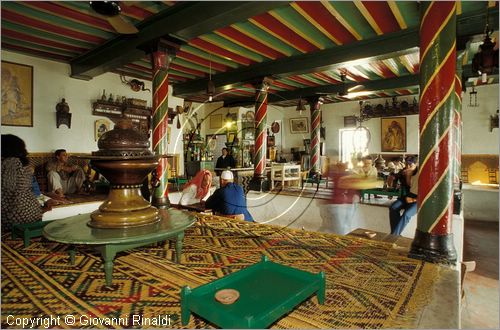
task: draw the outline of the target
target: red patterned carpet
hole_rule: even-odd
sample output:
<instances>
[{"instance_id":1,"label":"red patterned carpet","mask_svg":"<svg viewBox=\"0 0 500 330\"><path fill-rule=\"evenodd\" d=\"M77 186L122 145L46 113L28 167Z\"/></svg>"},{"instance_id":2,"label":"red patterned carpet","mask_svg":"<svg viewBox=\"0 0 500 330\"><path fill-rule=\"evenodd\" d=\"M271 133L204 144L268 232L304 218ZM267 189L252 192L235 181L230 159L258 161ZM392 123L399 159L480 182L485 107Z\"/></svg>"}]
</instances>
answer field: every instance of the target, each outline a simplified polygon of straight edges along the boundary
<instances>
[{"instance_id":1,"label":"red patterned carpet","mask_svg":"<svg viewBox=\"0 0 500 330\"><path fill-rule=\"evenodd\" d=\"M132 250L118 255L115 261L112 287L105 286L102 259L91 248L78 248L75 265L70 265L66 245L50 242L44 239L35 240L28 248L23 248L21 240L11 240L7 234L2 237L2 328L21 328L12 324L13 320L55 317L60 316L60 324L50 324L50 328L125 328L156 327L135 323L139 315L152 318L162 317L170 322L162 328L180 328L180 288L186 284L193 288L254 264L265 254L273 261L315 273L325 271L327 284L325 305L318 305L315 297L310 298L271 326L277 328L408 328L415 327L421 308L430 297L433 282L438 271L438 266L400 256L391 249L391 245L359 238L307 232L245 222L212 216L205 216L186 232L181 265L174 263L174 246L172 242ZM192 316L188 328L205 328L214 326L196 316ZM70 326L63 321L66 314L74 317L76 323ZM121 324L100 324L112 320L123 320Z\"/></svg>"}]
</instances>

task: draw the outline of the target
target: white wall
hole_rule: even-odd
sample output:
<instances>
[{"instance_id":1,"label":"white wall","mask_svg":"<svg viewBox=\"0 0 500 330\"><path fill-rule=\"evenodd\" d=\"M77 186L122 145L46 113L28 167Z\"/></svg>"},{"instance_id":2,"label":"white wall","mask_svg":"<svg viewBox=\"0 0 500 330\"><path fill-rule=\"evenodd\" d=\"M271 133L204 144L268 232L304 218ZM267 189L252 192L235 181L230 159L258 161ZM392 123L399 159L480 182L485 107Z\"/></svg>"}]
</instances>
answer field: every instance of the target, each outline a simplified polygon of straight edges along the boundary
<instances>
[{"instance_id":1,"label":"white wall","mask_svg":"<svg viewBox=\"0 0 500 330\"><path fill-rule=\"evenodd\" d=\"M133 92L128 85L123 84L117 74L107 73L87 81L70 78L70 65L1 50L2 60L33 66L33 74L34 78L33 87L33 127L23 127L1 126L2 134L15 134L25 141L29 152L50 152L59 148L64 148L70 152L87 153L97 150L97 143L94 138L94 122L105 117L92 115L92 103L99 98L106 89L106 95L112 94L133 98L148 100L148 105L151 106L152 96L149 91ZM69 105L72 116L72 121L70 130L65 124L56 129L56 113L55 106L64 97ZM173 123L171 142L168 149L168 153L182 153L182 146L174 148L174 143L179 135L179 131ZM182 104L183 100L169 95L168 103L171 108ZM151 82L145 80L146 88L151 89Z\"/></svg>"},{"instance_id":2,"label":"white wall","mask_svg":"<svg viewBox=\"0 0 500 330\"><path fill-rule=\"evenodd\" d=\"M499 110L499 84L489 85L480 86L476 88L479 107L470 107L470 94L471 88L467 89L466 93L463 93L462 107L463 129L463 154L499 154L499 129L495 128L491 133L489 130L490 124L490 115L494 115Z\"/></svg>"},{"instance_id":3,"label":"white wall","mask_svg":"<svg viewBox=\"0 0 500 330\"><path fill-rule=\"evenodd\" d=\"M463 122L463 154L499 154L499 128L489 132L489 116L494 114L499 108L499 90L497 84L477 87L479 107L469 107L469 88L463 96L463 106L462 110ZM324 124L326 128L326 155L338 157L339 153L339 129L344 128L344 116L359 115L359 104L357 101L321 105ZM289 118L302 117L310 118L310 110L304 111L301 116L294 107L282 108L270 106L268 110L268 123L277 118L283 118L284 134L284 152L290 152L289 148L303 146L303 139L310 138L310 134L291 134L289 130ZM419 115L408 115L406 120L407 130L407 153L413 153L418 154L419 122ZM374 118L362 123L370 130L371 138L369 153L381 153L381 118ZM372 105L385 104L385 98L369 100ZM400 96L397 100L412 103L413 96Z\"/></svg>"}]
</instances>

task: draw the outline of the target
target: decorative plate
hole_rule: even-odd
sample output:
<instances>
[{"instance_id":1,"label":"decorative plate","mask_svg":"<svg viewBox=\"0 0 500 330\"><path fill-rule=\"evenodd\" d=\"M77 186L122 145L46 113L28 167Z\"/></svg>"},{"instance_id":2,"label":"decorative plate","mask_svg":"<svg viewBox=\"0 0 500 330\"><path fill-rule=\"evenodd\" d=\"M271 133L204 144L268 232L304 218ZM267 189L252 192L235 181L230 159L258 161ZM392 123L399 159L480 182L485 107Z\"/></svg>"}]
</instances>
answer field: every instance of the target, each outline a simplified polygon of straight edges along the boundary
<instances>
[{"instance_id":1,"label":"decorative plate","mask_svg":"<svg viewBox=\"0 0 500 330\"><path fill-rule=\"evenodd\" d=\"M280 131L280 127L279 123L275 121L271 125L271 131L275 134L279 132Z\"/></svg>"},{"instance_id":2,"label":"decorative plate","mask_svg":"<svg viewBox=\"0 0 500 330\"><path fill-rule=\"evenodd\" d=\"M232 304L238 299L240 295L238 291L233 289L224 289L217 291L215 294L215 299L219 302L223 304Z\"/></svg>"},{"instance_id":3,"label":"decorative plate","mask_svg":"<svg viewBox=\"0 0 500 330\"><path fill-rule=\"evenodd\" d=\"M255 113L253 111L250 111L246 112L245 116L247 121L254 121L255 117Z\"/></svg>"}]
</instances>

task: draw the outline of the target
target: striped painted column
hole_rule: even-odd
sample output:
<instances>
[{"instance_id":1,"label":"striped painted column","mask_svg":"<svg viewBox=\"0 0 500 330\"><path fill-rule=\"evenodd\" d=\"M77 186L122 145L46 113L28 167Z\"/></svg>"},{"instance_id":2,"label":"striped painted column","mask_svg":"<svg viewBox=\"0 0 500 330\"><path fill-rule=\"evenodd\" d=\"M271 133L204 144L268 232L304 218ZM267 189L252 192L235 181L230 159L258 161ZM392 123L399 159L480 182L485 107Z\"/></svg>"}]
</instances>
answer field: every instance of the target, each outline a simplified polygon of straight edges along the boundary
<instances>
[{"instance_id":1,"label":"striped painted column","mask_svg":"<svg viewBox=\"0 0 500 330\"><path fill-rule=\"evenodd\" d=\"M266 128L267 122L267 105L268 91L271 81L270 79L264 78L256 92L255 115L255 134L256 138L255 143L254 166L254 178L261 181L265 175L266 156L267 144L267 132Z\"/></svg>"},{"instance_id":2,"label":"striped painted column","mask_svg":"<svg viewBox=\"0 0 500 330\"><path fill-rule=\"evenodd\" d=\"M453 196L453 161L454 157L453 142L453 119L455 107L456 32L456 3L448 1L421 2L420 45L420 111L419 115L420 137L418 195L418 205L417 228L410 252L410 256L432 262L443 263L452 263L456 261L456 251L453 244L452 224Z\"/></svg>"},{"instance_id":3,"label":"striped painted column","mask_svg":"<svg viewBox=\"0 0 500 330\"><path fill-rule=\"evenodd\" d=\"M455 75L455 89L454 94L455 100L454 115L453 119L454 135L454 177L453 181L455 190L459 190L461 181L461 166L462 144L462 84L461 77L462 73L461 64L461 56L457 56L457 67Z\"/></svg>"},{"instance_id":4,"label":"striped painted column","mask_svg":"<svg viewBox=\"0 0 500 330\"><path fill-rule=\"evenodd\" d=\"M168 123L168 73L167 69L170 62L170 57L166 50L159 49L152 52L151 56L153 71L153 80L152 84L153 92L153 116L152 120L153 134L152 140L154 153L158 155L166 155L168 145L167 141ZM158 181L158 185L155 189L152 200L153 205L160 208L167 208L171 206L168 197L168 165L167 158L160 158L159 164L156 170L156 177Z\"/></svg>"},{"instance_id":5,"label":"striped painted column","mask_svg":"<svg viewBox=\"0 0 500 330\"><path fill-rule=\"evenodd\" d=\"M310 170L309 177L316 177L320 172L320 132L321 112L320 107L324 100L320 97L315 97L308 100L310 105L311 117L311 146L310 144L311 151L311 155Z\"/></svg>"}]
</instances>

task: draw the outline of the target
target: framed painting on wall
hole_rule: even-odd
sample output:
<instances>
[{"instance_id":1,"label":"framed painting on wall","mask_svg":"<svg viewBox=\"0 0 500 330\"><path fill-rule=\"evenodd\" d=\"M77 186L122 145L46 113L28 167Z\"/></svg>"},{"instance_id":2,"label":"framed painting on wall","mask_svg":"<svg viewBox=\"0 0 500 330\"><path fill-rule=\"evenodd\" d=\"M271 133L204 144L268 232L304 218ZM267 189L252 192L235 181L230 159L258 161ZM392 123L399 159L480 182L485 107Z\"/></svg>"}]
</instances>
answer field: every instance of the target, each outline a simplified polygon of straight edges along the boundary
<instances>
[{"instance_id":1,"label":"framed painting on wall","mask_svg":"<svg viewBox=\"0 0 500 330\"><path fill-rule=\"evenodd\" d=\"M210 129L218 129L222 127L222 114L216 114L210 116Z\"/></svg>"},{"instance_id":2,"label":"framed painting on wall","mask_svg":"<svg viewBox=\"0 0 500 330\"><path fill-rule=\"evenodd\" d=\"M103 134L111 129L111 122L105 119L100 119L95 121L95 141L98 141L99 139Z\"/></svg>"},{"instance_id":3,"label":"framed painting on wall","mask_svg":"<svg viewBox=\"0 0 500 330\"><path fill-rule=\"evenodd\" d=\"M406 117L393 117L389 118L381 118L381 152L406 152Z\"/></svg>"},{"instance_id":4,"label":"framed painting on wall","mask_svg":"<svg viewBox=\"0 0 500 330\"><path fill-rule=\"evenodd\" d=\"M31 66L4 61L1 62L2 80L1 84L2 94L1 124L8 126L20 126L33 127L33 67Z\"/></svg>"},{"instance_id":5,"label":"framed painting on wall","mask_svg":"<svg viewBox=\"0 0 500 330\"><path fill-rule=\"evenodd\" d=\"M305 116L301 118L291 118L290 121L290 131L292 134L301 133L307 133L309 132L308 125L308 120Z\"/></svg>"}]
</instances>

